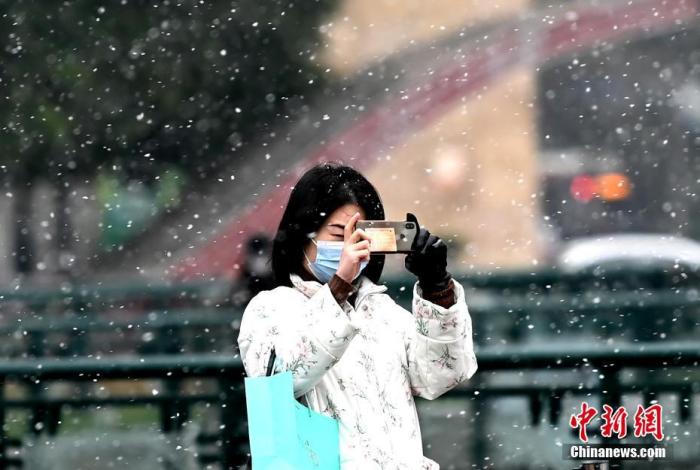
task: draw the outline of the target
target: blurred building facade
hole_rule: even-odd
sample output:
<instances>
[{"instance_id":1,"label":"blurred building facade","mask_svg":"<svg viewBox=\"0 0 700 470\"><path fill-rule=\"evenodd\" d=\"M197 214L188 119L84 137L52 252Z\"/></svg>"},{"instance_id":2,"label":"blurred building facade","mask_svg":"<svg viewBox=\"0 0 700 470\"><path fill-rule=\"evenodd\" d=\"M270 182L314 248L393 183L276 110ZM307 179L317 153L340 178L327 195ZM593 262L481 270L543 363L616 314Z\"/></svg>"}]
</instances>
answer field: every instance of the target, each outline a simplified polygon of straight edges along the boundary
<instances>
[{"instance_id":1,"label":"blurred building facade","mask_svg":"<svg viewBox=\"0 0 700 470\"><path fill-rule=\"evenodd\" d=\"M564 242L585 236L627 232L656 233L700 239L700 223L691 215L700 211L697 187L700 180L700 52L697 48L700 32L695 21L688 27L663 29L643 28L611 42L603 40L554 60L512 68L474 94L458 101L427 126L380 153L367 173L380 190L390 218L402 218L407 209L420 215L421 221L453 242L454 270L477 268L526 268L551 262ZM566 9L592 6L587 3L563 2L555 5L515 0L495 3L450 1L437 3L384 1L346 1L323 29L329 40L322 57L338 75L360 74L368 66L409 48L433 48L439 56L441 38L487 29L492 25L525 18L535 9L575 21L577 15ZM642 13L655 7L640 5ZM456 50L468 55L475 50ZM656 16L671 15L672 9Z\"/></svg>"},{"instance_id":2,"label":"blurred building facade","mask_svg":"<svg viewBox=\"0 0 700 470\"><path fill-rule=\"evenodd\" d=\"M584 236L629 231L666 233L700 239L700 222L691 215L700 210L697 188L700 175L700 55L697 23L671 22L659 33L648 26L655 2L563 3L553 4L515 0L496 3L449 1L432 4L411 0L344 0L319 26L323 39L311 59L322 63L333 86L319 88L317 97L287 121L269 121L270 130L228 158L220 174L173 197L173 190L138 198L145 191L102 190L91 184L75 185L66 196L73 242L71 257L76 275L97 271L115 276L136 274L169 277L183 265L200 277L225 274L240 277L245 240L260 231L271 234L299 171L328 156L357 164L382 193L388 218L401 219L410 211L425 225L452 243L451 269L456 272L478 269L536 268L552 260L562 242ZM534 25L562 23L563 28L576 29L577 7L594 7L601 18L619 6L649 4L640 10L643 18L628 36L590 42L552 59L538 52L546 26L539 30ZM498 57L489 47L490 37L514 33L502 61L486 61L482 68L502 66L467 92L461 87L427 118L410 121L415 108L430 114L430 106L416 100L402 109L403 98L419 95L450 71L476 56ZM63 257L54 251L61 224L51 190L38 185L32 197L31 233L39 272L60 270ZM10 232L0 236L0 247L9 261L15 257ZM10 282L15 274L12 261L0 271L0 277ZM11 225L13 219L8 198L1 216ZM153 213L149 231L138 221ZM401 270L399 257L388 269ZM672 4L660 17L675 10ZM469 74L482 72L477 65Z\"/></svg>"},{"instance_id":3,"label":"blurred building facade","mask_svg":"<svg viewBox=\"0 0 700 470\"><path fill-rule=\"evenodd\" d=\"M416 213L422 223L453 242L453 270L465 270L477 267L510 268L532 266L540 261L546 240L539 228L541 215L537 198L538 184L536 116L536 75L531 68L519 67L488 86L474 97L455 104L425 129L415 133L398 146L383 153L367 173L382 195L388 218L402 218L408 210ZM509 0L499 2L453 1L434 3L387 0L344 1L340 9L325 28L329 43L323 55L329 66L339 74L356 74L371 63L407 47L426 47L443 37L517 16L528 9L529 1Z\"/></svg>"}]
</instances>

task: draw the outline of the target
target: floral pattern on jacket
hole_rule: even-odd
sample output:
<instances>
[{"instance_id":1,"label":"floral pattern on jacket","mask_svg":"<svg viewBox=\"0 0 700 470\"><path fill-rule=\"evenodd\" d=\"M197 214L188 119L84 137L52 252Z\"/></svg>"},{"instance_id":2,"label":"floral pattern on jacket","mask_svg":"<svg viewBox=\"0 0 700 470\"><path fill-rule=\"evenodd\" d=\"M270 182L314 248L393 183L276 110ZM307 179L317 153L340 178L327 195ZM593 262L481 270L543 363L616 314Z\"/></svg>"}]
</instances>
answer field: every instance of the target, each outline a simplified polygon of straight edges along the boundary
<instances>
[{"instance_id":1,"label":"floral pattern on jacket","mask_svg":"<svg viewBox=\"0 0 700 470\"><path fill-rule=\"evenodd\" d=\"M356 282L359 288L354 308L347 300L340 306L326 284L302 280L298 275L291 275L293 287L280 287L259 293L250 302L243 315L238 342L246 373L250 376L263 376L273 345L277 355L275 371L288 370L293 372L295 396L312 409L340 420L341 470L438 470L440 465L422 454L422 442L414 396L432 400L473 376L477 369L472 337L472 326L463 287L455 281L455 304L448 309L425 300L417 283L413 287L412 313L399 306L385 293L386 288L362 276Z\"/></svg>"}]
</instances>

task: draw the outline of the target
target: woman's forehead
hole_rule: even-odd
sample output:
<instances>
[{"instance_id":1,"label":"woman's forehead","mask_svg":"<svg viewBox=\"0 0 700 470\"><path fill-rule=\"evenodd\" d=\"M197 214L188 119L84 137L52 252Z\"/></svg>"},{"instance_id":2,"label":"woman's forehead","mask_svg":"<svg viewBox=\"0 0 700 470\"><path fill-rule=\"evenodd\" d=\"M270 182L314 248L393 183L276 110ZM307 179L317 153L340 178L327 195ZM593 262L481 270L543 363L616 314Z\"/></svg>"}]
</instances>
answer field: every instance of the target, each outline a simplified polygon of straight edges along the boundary
<instances>
[{"instance_id":1,"label":"woman's forehead","mask_svg":"<svg viewBox=\"0 0 700 470\"><path fill-rule=\"evenodd\" d=\"M364 212L361 207L355 204L347 204L340 207L330 214L327 220L326 225L340 224L344 225L356 212L360 212L362 218L364 216Z\"/></svg>"}]
</instances>

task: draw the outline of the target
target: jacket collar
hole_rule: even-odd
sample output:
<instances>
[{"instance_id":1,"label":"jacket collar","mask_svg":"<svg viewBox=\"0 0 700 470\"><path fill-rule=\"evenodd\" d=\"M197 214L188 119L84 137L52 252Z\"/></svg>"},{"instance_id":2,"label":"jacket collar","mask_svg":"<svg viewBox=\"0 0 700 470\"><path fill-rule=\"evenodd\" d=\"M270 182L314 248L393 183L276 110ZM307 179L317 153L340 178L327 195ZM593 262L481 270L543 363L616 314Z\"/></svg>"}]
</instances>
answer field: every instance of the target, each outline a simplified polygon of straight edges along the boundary
<instances>
[{"instance_id":1,"label":"jacket collar","mask_svg":"<svg viewBox=\"0 0 700 470\"><path fill-rule=\"evenodd\" d=\"M352 283L357 292L357 305L366 295L384 292L388 289L386 286L376 284L365 276L362 275ZM322 284L316 280L304 280L297 274L291 273L290 278L293 286L309 298L316 293L322 286Z\"/></svg>"}]
</instances>

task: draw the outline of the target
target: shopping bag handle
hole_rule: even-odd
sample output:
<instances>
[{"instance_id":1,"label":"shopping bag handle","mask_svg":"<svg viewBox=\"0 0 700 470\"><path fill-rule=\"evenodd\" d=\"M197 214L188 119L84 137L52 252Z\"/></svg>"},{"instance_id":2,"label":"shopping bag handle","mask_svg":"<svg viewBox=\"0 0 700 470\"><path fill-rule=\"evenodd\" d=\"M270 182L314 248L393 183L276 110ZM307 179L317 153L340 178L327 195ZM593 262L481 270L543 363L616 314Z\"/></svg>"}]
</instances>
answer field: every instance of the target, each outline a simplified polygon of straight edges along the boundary
<instances>
[{"instance_id":1,"label":"shopping bag handle","mask_svg":"<svg viewBox=\"0 0 700 470\"><path fill-rule=\"evenodd\" d=\"M268 363L266 372L266 376L271 376L273 371L274 363L274 362L276 358L276 353L274 347L273 347L271 351L270 357Z\"/></svg>"},{"instance_id":2,"label":"shopping bag handle","mask_svg":"<svg viewBox=\"0 0 700 470\"><path fill-rule=\"evenodd\" d=\"M267 366L266 376L271 376L273 371L274 364L276 357L276 353L274 347L271 350L271 351ZM252 455L248 453L245 465L245 470L252 470Z\"/></svg>"}]
</instances>

